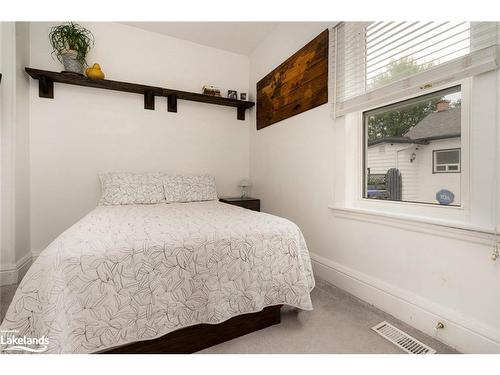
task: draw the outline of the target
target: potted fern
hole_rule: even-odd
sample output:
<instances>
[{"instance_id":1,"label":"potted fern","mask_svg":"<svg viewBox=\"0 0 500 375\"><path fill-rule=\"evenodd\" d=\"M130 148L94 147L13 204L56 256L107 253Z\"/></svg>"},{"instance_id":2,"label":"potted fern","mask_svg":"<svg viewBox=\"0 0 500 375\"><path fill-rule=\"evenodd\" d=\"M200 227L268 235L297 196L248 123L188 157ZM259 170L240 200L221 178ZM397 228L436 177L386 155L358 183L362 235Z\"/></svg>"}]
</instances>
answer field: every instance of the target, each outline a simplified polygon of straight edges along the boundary
<instances>
[{"instance_id":1,"label":"potted fern","mask_svg":"<svg viewBox=\"0 0 500 375\"><path fill-rule=\"evenodd\" d=\"M53 49L52 54L56 56L59 61L63 63L65 71L83 75L83 70L86 65L86 57L90 49L94 44L94 38L91 31L76 23L68 22L52 27L49 34L49 39Z\"/></svg>"}]
</instances>

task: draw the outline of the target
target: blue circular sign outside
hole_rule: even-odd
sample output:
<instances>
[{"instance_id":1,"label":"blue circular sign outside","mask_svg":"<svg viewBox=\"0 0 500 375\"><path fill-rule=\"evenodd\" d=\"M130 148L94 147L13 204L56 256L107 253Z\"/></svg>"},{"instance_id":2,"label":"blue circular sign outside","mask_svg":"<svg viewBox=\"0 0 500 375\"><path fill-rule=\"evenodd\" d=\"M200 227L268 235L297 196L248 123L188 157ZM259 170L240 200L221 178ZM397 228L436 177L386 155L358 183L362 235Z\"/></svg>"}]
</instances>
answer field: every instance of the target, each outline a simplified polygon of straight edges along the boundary
<instances>
[{"instance_id":1,"label":"blue circular sign outside","mask_svg":"<svg viewBox=\"0 0 500 375\"><path fill-rule=\"evenodd\" d=\"M440 189L436 194L436 200L442 205L448 205L454 202L454 193L450 191L445 189Z\"/></svg>"}]
</instances>

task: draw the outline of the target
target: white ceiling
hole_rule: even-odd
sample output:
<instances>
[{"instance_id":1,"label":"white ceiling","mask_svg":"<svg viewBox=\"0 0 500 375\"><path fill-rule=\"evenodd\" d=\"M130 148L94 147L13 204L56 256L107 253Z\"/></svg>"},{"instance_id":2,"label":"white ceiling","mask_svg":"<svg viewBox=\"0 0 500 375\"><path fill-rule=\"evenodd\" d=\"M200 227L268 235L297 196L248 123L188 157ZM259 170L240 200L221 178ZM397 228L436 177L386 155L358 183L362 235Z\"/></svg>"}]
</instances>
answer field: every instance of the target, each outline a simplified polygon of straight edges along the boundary
<instances>
[{"instance_id":1,"label":"white ceiling","mask_svg":"<svg viewBox=\"0 0 500 375\"><path fill-rule=\"evenodd\" d=\"M276 26L279 22L122 22L123 24L162 34L229 51L245 55L249 55L257 46Z\"/></svg>"}]
</instances>

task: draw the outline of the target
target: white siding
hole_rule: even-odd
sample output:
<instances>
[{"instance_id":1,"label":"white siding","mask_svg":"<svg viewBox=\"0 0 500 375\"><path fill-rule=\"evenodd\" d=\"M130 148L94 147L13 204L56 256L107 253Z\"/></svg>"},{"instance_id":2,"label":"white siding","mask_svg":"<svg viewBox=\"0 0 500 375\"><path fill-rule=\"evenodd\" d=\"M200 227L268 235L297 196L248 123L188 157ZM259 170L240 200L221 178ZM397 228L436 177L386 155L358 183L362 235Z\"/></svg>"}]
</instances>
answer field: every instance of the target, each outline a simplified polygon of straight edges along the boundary
<instances>
[{"instance_id":1,"label":"white siding","mask_svg":"<svg viewBox=\"0 0 500 375\"><path fill-rule=\"evenodd\" d=\"M461 173L433 173L433 151L437 150L455 148L461 148L460 138L453 138L442 140L434 141L425 146L421 146L417 154L418 177L419 183L418 200L421 201L437 203L436 198L436 193L443 188L453 192L455 196L454 205L460 205L461 201L460 186L461 188Z\"/></svg>"},{"instance_id":2,"label":"white siding","mask_svg":"<svg viewBox=\"0 0 500 375\"><path fill-rule=\"evenodd\" d=\"M396 167L397 161L396 152L401 145L399 144L395 146L383 143L381 144L375 145L368 148L367 166L370 170L372 174L385 174L388 169Z\"/></svg>"},{"instance_id":3,"label":"white siding","mask_svg":"<svg viewBox=\"0 0 500 375\"><path fill-rule=\"evenodd\" d=\"M410 162L411 155L416 149L416 145L396 143L398 144L388 144L384 143L369 147L367 157L367 168L370 168L370 173L375 174L385 174L390 168L398 168L402 176L402 198L406 201L413 201L417 200L417 170L414 164Z\"/></svg>"},{"instance_id":4,"label":"white siding","mask_svg":"<svg viewBox=\"0 0 500 375\"><path fill-rule=\"evenodd\" d=\"M453 204L459 205L461 201L460 190L460 173L433 173L433 151L443 149L456 148L460 148L460 138L453 138L434 141L427 145L403 144L380 144L369 147L367 155L367 166L372 174L384 174L391 168L399 168L402 178L402 200L407 201L437 203L436 198L436 193L443 188L454 192L455 198ZM410 161L414 152L415 158L413 162Z\"/></svg>"},{"instance_id":5,"label":"white siding","mask_svg":"<svg viewBox=\"0 0 500 375\"><path fill-rule=\"evenodd\" d=\"M412 162L410 161L413 153L418 153L416 145L405 145L405 147L400 149L397 153L397 160L398 162L397 167L400 171L402 176L402 199L405 201L419 201L419 196L418 192L419 188L419 183L418 174L416 166L417 158Z\"/></svg>"}]
</instances>

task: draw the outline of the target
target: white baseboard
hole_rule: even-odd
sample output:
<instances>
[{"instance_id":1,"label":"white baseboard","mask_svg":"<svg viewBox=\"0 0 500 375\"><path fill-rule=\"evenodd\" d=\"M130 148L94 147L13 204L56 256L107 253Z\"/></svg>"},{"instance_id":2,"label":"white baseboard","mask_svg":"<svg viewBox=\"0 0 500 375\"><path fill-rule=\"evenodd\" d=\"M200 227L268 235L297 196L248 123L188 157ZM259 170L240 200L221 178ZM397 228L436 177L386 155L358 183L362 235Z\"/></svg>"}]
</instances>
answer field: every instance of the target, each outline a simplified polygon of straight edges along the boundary
<instances>
[{"instance_id":1,"label":"white baseboard","mask_svg":"<svg viewBox=\"0 0 500 375\"><path fill-rule=\"evenodd\" d=\"M22 279L26 273L33 262L34 262L41 252L41 250L30 250L32 251L24 256L14 264L6 264L0 265L0 286L10 285L19 283Z\"/></svg>"},{"instance_id":2,"label":"white baseboard","mask_svg":"<svg viewBox=\"0 0 500 375\"><path fill-rule=\"evenodd\" d=\"M18 282L18 272L14 265L9 265L10 268L3 270L0 271L0 286L15 284Z\"/></svg>"},{"instance_id":3,"label":"white baseboard","mask_svg":"<svg viewBox=\"0 0 500 375\"><path fill-rule=\"evenodd\" d=\"M397 318L463 353L500 353L500 331L496 328L466 317L455 311L443 307L412 293L342 265L311 252L311 257L315 275L390 314ZM445 324L444 329L438 331L434 328L439 320Z\"/></svg>"},{"instance_id":4,"label":"white baseboard","mask_svg":"<svg viewBox=\"0 0 500 375\"><path fill-rule=\"evenodd\" d=\"M28 253L20 259L14 264L10 264L4 265L0 271L0 286L16 284L20 281L25 274L29 268L32 262L32 253Z\"/></svg>"}]
</instances>

